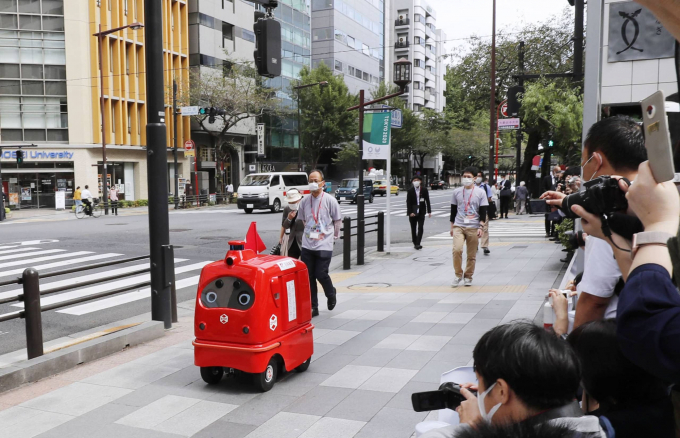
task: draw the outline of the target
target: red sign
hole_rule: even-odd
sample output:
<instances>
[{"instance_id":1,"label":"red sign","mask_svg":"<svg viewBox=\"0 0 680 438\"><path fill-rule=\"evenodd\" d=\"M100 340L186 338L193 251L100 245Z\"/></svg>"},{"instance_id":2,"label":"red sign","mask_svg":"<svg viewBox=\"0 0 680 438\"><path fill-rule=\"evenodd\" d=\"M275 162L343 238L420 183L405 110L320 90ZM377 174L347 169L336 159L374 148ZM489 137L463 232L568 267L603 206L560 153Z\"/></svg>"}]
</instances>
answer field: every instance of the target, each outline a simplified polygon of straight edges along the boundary
<instances>
[{"instance_id":1,"label":"red sign","mask_svg":"<svg viewBox=\"0 0 680 438\"><path fill-rule=\"evenodd\" d=\"M500 111L502 116L504 117L508 117L508 112L507 114L508 106L507 102L501 105L501 107Z\"/></svg>"},{"instance_id":2,"label":"red sign","mask_svg":"<svg viewBox=\"0 0 680 438\"><path fill-rule=\"evenodd\" d=\"M193 140L186 140L184 144L184 148L186 151L190 151L195 149L195 144Z\"/></svg>"}]
</instances>

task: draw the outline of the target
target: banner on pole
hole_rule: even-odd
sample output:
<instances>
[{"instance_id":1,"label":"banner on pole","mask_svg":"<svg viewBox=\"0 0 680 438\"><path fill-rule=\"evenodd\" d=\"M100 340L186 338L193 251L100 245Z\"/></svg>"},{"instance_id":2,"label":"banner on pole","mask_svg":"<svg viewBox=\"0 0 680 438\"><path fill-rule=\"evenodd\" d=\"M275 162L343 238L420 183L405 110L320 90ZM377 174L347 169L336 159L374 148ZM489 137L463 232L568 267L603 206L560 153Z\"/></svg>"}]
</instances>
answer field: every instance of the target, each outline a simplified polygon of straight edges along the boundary
<instances>
[{"instance_id":1,"label":"banner on pole","mask_svg":"<svg viewBox=\"0 0 680 438\"><path fill-rule=\"evenodd\" d=\"M265 124L260 123L258 124L257 125L257 153L259 157L264 157L265 155Z\"/></svg>"},{"instance_id":2,"label":"banner on pole","mask_svg":"<svg viewBox=\"0 0 680 438\"><path fill-rule=\"evenodd\" d=\"M367 160L390 160L390 144L391 122L391 113L369 113L364 115L364 123L362 136L363 146L363 155L362 159Z\"/></svg>"}]
</instances>

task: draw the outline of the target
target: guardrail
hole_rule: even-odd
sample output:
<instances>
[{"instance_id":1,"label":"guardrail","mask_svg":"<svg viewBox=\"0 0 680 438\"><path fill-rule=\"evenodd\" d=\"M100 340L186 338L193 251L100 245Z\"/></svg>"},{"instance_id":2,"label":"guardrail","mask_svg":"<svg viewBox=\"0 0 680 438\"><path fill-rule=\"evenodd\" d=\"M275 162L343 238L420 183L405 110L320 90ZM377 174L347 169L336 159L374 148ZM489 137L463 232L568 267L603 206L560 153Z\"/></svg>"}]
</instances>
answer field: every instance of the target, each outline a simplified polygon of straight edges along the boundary
<instances>
[{"instance_id":1,"label":"guardrail","mask_svg":"<svg viewBox=\"0 0 680 438\"><path fill-rule=\"evenodd\" d=\"M351 249L351 237L357 236L358 233L353 233L353 230L359 230L358 218L352 218L347 216L343 218L343 225L341 229L342 234L339 238L343 240L343 270L349 270L351 267L350 257ZM363 227L365 234L377 232L377 250L384 253L384 212L379 212L375 215L365 216L364 221L375 219L375 222L365 223ZM357 251L363 253L363 239L358 239L358 244ZM366 226L374 226L375 228L366 231ZM353 221L357 223L356 226L352 226Z\"/></svg>"},{"instance_id":2,"label":"guardrail","mask_svg":"<svg viewBox=\"0 0 680 438\"><path fill-rule=\"evenodd\" d=\"M24 309L0 315L0 322L21 318L25 320L28 360L43 355L42 312L69 306L152 285L150 281L146 281L90 295L43 306L40 303L42 296L90 285L96 284L144 273L150 272L150 266L123 274L103 277L84 282L41 290L40 285L40 279L60 276L139 260L150 259L149 255L135 257L88 265L82 267L41 274L34 268L28 268L24 270L21 277L11 280L0 282L0 286L15 284L22 285L22 294L0 300L0 304L16 301L24 302ZM164 278L171 277L171 290L172 322L177 322L177 304L174 273L174 250L172 245L163 245L164 259L170 259L162 264L173 272L165 272Z\"/></svg>"}]
</instances>

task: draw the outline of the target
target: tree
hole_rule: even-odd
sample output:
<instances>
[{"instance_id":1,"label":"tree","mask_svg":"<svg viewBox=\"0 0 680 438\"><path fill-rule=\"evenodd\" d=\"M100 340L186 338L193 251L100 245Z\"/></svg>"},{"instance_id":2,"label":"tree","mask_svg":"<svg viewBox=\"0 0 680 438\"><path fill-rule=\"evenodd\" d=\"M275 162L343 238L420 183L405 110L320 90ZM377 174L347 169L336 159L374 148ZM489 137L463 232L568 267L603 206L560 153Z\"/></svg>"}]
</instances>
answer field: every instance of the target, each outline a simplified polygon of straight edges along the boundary
<instances>
[{"instance_id":1,"label":"tree","mask_svg":"<svg viewBox=\"0 0 680 438\"><path fill-rule=\"evenodd\" d=\"M337 153L336 157L333 159L333 163L344 169L350 170L352 169L356 169L359 155L359 149L358 145L354 142L348 142L341 145L341 149Z\"/></svg>"},{"instance_id":2,"label":"tree","mask_svg":"<svg viewBox=\"0 0 680 438\"><path fill-rule=\"evenodd\" d=\"M470 118L470 123L469 127L465 129L455 126L451 128L450 137L451 147L446 150L446 155L445 162L454 170L460 171L464 167L473 163L482 162L488 158L488 133L489 117L487 113L483 111L479 111ZM455 163L460 163L459 167Z\"/></svg>"},{"instance_id":3,"label":"tree","mask_svg":"<svg viewBox=\"0 0 680 438\"><path fill-rule=\"evenodd\" d=\"M305 66L300 73L300 85L303 85L326 81L329 85L311 87L299 90L300 96L302 145L304 156L312 168L316 167L323 152L348 141L353 140L358 130L356 123L357 116L356 112L348 112L347 109L357 103L356 97L350 94L342 76L337 76L322 62L317 68L310 70Z\"/></svg>"},{"instance_id":4,"label":"tree","mask_svg":"<svg viewBox=\"0 0 680 438\"><path fill-rule=\"evenodd\" d=\"M449 133L450 125L442 113L438 113L432 110L425 109L418 123L417 134L414 140L412 151L416 164L417 168L423 169L424 165L424 161L427 156L432 156L449 150L451 143Z\"/></svg>"},{"instance_id":5,"label":"tree","mask_svg":"<svg viewBox=\"0 0 680 438\"><path fill-rule=\"evenodd\" d=\"M273 90L264 86L262 80L252 62L231 60L227 62L223 68L203 68L191 70L189 87L183 87L183 91L178 97L179 104L206 107L212 107L221 110L214 124L209 124L208 115L202 115L192 116L192 120L204 131L210 135L217 144L216 150L220 161L224 161L229 153L230 142L218 142L225 134L234 129L240 127L247 131L254 131L254 120L266 113L274 114L280 111L279 106L279 100ZM251 120L251 125L246 124Z\"/></svg>"}]
</instances>

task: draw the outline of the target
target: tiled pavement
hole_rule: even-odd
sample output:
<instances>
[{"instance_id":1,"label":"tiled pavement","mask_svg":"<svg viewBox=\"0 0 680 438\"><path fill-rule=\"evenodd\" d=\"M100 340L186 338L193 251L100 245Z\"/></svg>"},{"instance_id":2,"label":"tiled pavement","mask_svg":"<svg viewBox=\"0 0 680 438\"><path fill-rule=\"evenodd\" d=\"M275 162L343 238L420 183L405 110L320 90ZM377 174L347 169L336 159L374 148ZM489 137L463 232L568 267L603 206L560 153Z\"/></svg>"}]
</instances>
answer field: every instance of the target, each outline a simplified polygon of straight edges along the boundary
<instances>
[{"instance_id":1,"label":"tiled pavement","mask_svg":"<svg viewBox=\"0 0 680 438\"><path fill-rule=\"evenodd\" d=\"M269 393L256 393L247 382L235 377L226 378L217 386L206 386L193 363L191 308L166 337L0 396L0 430L5 437L151 437L290 438L410 437L416 424L428 415L411 410L410 396L413 392L436 389L442 372L471 363L473 346L483 333L498 324L520 318L533 319L541 307L546 290L557 281L562 268L560 246L540 241L491 244L492 256L479 256L474 287L451 289L451 250L449 246L429 246L418 252L405 248L393 248L392 255L369 255L365 266L334 274L340 297L335 312L324 311L314 320L315 354L308 372L284 374Z\"/></svg>"}]
</instances>

